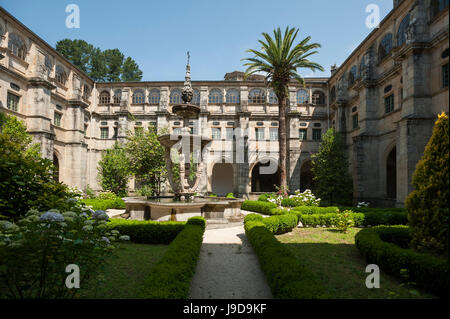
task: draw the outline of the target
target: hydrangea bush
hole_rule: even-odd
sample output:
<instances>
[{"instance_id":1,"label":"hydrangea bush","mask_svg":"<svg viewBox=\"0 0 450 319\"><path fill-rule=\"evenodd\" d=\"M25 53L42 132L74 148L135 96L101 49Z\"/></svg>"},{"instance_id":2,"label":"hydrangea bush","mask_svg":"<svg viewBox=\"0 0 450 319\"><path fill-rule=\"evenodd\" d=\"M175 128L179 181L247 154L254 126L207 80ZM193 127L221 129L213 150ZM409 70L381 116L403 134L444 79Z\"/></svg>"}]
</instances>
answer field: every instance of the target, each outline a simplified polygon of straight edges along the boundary
<instances>
[{"instance_id":1,"label":"hydrangea bush","mask_svg":"<svg viewBox=\"0 0 450 319\"><path fill-rule=\"evenodd\" d=\"M21 219L16 223L5 221L0 221L0 297L7 298L73 298L76 294L77 289L68 289L65 284L67 276L66 267L71 264L78 264L80 271L80 288L88 281L95 280L105 259L112 255L114 248L113 243L118 240L129 240L129 236L120 236L119 231L111 230L107 227L108 215L103 211L94 211L75 199L70 211L61 212L55 209L42 212L31 210Z\"/></svg>"},{"instance_id":2,"label":"hydrangea bush","mask_svg":"<svg viewBox=\"0 0 450 319\"><path fill-rule=\"evenodd\" d=\"M292 199L296 202L297 206L319 206L320 204L321 199L320 198L316 198L314 194L311 192L312 191L308 189L301 193L300 190L295 191L295 195L291 195L288 197Z\"/></svg>"}]
</instances>

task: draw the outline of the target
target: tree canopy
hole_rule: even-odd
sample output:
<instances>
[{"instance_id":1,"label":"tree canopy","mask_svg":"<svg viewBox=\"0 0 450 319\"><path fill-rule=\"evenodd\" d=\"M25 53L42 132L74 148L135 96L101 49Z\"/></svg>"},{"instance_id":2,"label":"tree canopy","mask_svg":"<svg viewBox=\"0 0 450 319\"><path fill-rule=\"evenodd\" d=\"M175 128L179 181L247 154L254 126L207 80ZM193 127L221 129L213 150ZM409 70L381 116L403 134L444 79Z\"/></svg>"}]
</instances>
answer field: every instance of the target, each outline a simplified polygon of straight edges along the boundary
<instances>
[{"instance_id":1,"label":"tree canopy","mask_svg":"<svg viewBox=\"0 0 450 319\"><path fill-rule=\"evenodd\" d=\"M124 54L118 49L108 49L103 51L99 48L95 47L83 40L75 39L76 40L64 39L57 42L55 50L64 56L80 69L89 75L93 80L101 82L136 81L140 81L143 74L136 62L130 57L125 58Z\"/></svg>"}]
</instances>

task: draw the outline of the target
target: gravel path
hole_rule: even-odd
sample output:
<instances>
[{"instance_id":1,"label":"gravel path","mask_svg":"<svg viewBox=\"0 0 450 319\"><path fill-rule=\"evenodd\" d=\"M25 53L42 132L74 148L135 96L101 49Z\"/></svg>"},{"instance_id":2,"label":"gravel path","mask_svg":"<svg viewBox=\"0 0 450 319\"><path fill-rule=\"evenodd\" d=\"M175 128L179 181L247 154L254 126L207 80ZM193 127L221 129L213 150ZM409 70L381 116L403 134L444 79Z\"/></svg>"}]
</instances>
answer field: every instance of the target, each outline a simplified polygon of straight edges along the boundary
<instances>
[{"instance_id":1,"label":"gravel path","mask_svg":"<svg viewBox=\"0 0 450 319\"><path fill-rule=\"evenodd\" d=\"M242 223L238 226L217 228L217 226L211 226L206 228L200 255L195 274L191 282L190 293L189 299L265 299L272 298L272 295L260 266L256 255L246 237Z\"/></svg>"}]
</instances>

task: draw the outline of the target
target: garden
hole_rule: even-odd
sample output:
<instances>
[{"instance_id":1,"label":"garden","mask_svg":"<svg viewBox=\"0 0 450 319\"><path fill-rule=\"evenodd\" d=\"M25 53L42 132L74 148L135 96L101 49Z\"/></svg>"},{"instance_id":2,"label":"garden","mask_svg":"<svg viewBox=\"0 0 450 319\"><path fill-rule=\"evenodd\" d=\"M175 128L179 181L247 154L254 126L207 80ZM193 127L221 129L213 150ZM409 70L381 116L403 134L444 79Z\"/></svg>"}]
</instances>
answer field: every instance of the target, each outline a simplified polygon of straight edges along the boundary
<instances>
[{"instance_id":1,"label":"garden","mask_svg":"<svg viewBox=\"0 0 450 319\"><path fill-rule=\"evenodd\" d=\"M257 201L245 201L241 209L253 212L245 217L245 232L257 255L269 285L275 298L291 299L306 298L434 298L448 295L449 273L448 245L449 219L448 197L449 187L448 162L449 156L449 128L448 117L442 114L437 121L431 138L413 176L414 191L407 197L405 209L391 208L370 208L368 203L359 203L355 208L339 206L320 207L321 201L308 190L288 196L286 190L280 190L277 194L262 194ZM368 264L376 264L381 270L380 289L367 289L364 284L366 276L365 269Z\"/></svg>"}]
</instances>

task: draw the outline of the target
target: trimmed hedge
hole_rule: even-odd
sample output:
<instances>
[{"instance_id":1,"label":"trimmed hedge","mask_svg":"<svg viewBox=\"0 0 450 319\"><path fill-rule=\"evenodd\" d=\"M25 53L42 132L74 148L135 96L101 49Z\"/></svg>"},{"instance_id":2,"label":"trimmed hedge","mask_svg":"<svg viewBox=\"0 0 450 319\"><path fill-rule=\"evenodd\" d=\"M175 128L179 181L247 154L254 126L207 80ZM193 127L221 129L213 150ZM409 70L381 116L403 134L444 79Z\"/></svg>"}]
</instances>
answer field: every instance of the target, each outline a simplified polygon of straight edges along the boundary
<instances>
[{"instance_id":1,"label":"trimmed hedge","mask_svg":"<svg viewBox=\"0 0 450 319\"><path fill-rule=\"evenodd\" d=\"M112 229L117 230L123 235L129 235L131 241L136 243L151 244L170 244L185 227L186 223L184 222L172 222L142 221L118 219L110 219L110 221L107 225Z\"/></svg>"},{"instance_id":2,"label":"trimmed hedge","mask_svg":"<svg viewBox=\"0 0 450 319\"><path fill-rule=\"evenodd\" d=\"M94 210L102 210L106 211L108 209L124 209L126 208L125 203L121 198L117 198L115 199L83 199L82 201L88 206L92 206L93 211Z\"/></svg>"},{"instance_id":3,"label":"trimmed hedge","mask_svg":"<svg viewBox=\"0 0 450 319\"><path fill-rule=\"evenodd\" d=\"M244 223L253 221L262 222L266 228L274 234L283 234L289 232L298 225L298 217L294 214L287 214L275 216L264 218L258 214L248 214L244 219Z\"/></svg>"},{"instance_id":4,"label":"trimmed hedge","mask_svg":"<svg viewBox=\"0 0 450 319\"><path fill-rule=\"evenodd\" d=\"M404 247L406 239L410 240L407 226L378 226L371 228L361 230L355 237L355 242L357 247L368 262L376 264L385 271L395 276L399 276L402 269L407 269L409 274L409 280L415 282L418 286L439 296L443 296L448 295L449 291L448 287L449 281L449 263L448 259L440 258L429 254L417 252L411 249L405 249L393 243L398 243Z\"/></svg>"},{"instance_id":5,"label":"trimmed hedge","mask_svg":"<svg viewBox=\"0 0 450 319\"><path fill-rule=\"evenodd\" d=\"M198 258L200 253L206 221L200 217L195 217L188 220L184 228L170 245L162 258L152 269L150 274L146 279L143 287L140 292L139 297L147 299L187 299L189 294L190 282L195 272Z\"/></svg>"},{"instance_id":6,"label":"trimmed hedge","mask_svg":"<svg viewBox=\"0 0 450 319\"><path fill-rule=\"evenodd\" d=\"M250 217L246 215L245 228L246 234L258 257L262 269L272 292L273 297L279 299L308 299L327 298L324 292L324 288L315 275L298 260L288 248L277 240L269 229L267 229L262 221L258 221L258 217Z\"/></svg>"},{"instance_id":7,"label":"trimmed hedge","mask_svg":"<svg viewBox=\"0 0 450 319\"><path fill-rule=\"evenodd\" d=\"M327 214L297 214L298 220L305 226L314 227L318 226L322 226L331 227L336 225L335 221L339 213L329 213ZM355 226L359 226L363 225L364 221L364 215L361 213L352 213L351 216L355 224Z\"/></svg>"},{"instance_id":8,"label":"trimmed hedge","mask_svg":"<svg viewBox=\"0 0 450 319\"><path fill-rule=\"evenodd\" d=\"M270 210L274 208L277 208L277 205L275 203L259 201L253 201L247 200L242 203L241 208L241 209L249 211L261 213L263 214L270 215Z\"/></svg>"},{"instance_id":9,"label":"trimmed hedge","mask_svg":"<svg viewBox=\"0 0 450 319\"><path fill-rule=\"evenodd\" d=\"M326 207L308 206L298 206L300 207L296 207L292 208L291 212L299 213L304 214L322 214L335 213L339 212L339 208L331 206L332 207Z\"/></svg>"}]
</instances>

